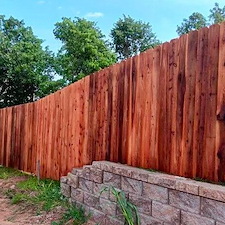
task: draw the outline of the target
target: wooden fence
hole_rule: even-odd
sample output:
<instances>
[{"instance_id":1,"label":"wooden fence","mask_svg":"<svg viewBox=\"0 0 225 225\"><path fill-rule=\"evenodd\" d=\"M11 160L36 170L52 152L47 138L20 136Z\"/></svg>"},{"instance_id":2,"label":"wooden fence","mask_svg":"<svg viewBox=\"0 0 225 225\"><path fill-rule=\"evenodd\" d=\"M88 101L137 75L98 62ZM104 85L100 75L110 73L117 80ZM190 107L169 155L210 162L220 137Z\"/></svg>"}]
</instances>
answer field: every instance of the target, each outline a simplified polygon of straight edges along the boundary
<instances>
[{"instance_id":1,"label":"wooden fence","mask_svg":"<svg viewBox=\"0 0 225 225\"><path fill-rule=\"evenodd\" d=\"M0 164L35 173L37 164L39 160L41 176L56 179L65 174L74 167L78 167L90 163L94 160L107 160L124 163L138 167L151 168L173 174L189 177L199 177L215 181L225 181L225 23L192 32L139 55L88 76L81 80L36 102L2 109L0 111Z\"/></svg>"}]
</instances>

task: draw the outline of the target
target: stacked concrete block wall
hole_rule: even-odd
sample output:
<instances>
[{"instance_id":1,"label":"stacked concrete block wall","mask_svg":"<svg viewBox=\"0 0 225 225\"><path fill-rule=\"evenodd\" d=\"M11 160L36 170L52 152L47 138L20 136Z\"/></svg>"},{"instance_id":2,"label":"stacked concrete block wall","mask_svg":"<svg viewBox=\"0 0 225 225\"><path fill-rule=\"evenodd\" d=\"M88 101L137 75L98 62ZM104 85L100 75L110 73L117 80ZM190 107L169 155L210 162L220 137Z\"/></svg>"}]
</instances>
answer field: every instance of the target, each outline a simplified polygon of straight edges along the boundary
<instances>
[{"instance_id":1,"label":"stacked concrete block wall","mask_svg":"<svg viewBox=\"0 0 225 225\"><path fill-rule=\"evenodd\" d=\"M225 188L224 186L195 181L185 178L165 174L157 172L153 172L120 164L103 161L98 161L89 166L85 166L81 169L74 169L66 176L61 178L61 190L64 196L68 197L72 203L85 208L86 212L91 212L91 218L89 224L116 225L124 224L124 219L114 196L108 187L113 187L124 192L130 202L137 206L139 217L140 215L141 225L159 224L168 225L174 225L178 224L187 225L225 225Z\"/></svg>"}]
</instances>

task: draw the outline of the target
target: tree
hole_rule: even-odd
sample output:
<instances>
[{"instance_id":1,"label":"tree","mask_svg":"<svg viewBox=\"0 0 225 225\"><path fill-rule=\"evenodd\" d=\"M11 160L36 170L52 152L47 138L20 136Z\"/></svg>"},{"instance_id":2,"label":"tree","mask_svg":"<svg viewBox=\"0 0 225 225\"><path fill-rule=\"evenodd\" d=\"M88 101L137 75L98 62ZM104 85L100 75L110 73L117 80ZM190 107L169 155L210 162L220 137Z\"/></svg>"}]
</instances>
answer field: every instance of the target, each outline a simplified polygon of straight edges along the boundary
<instances>
[{"instance_id":1,"label":"tree","mask_svg":"<svg viewBox=\"0 0 225 225\"><path fill-rule=\"evenodd\" d=\"M218 3L215 3L215 4L214 8L210 10L211 15L210 13L209 18L209 19L212 23L213 24L221 23L221 22L225 21L225 6L222 8L220 8Z\"/></svg>"},{"instance_id":2,"label":"tree","mask_svg":"<svg viewBox=\"0 0 225 225\"><path fill-rule=\"evenodd\" d=\"M50 78L46 76L42 76L41 79L41 81L39 85L39 90L38 88L37 94L38 98L41 98L50 94L60 89L61 89L66 86L66 81L63 79L54 80L53 77L55 76L53 76L49 79Z\"/></svg>"},{"instance_id":3,"label":"tree","mask_svg":"<svg viewBox=\"0 0 225 225\"><path fill-rule=\"evenodd\" d=\"M43 42L34 35L30 27L25 27L24 22L11 17L8 19L1 15L0 18L0 107L4 107L29 102L39 98L38 94L40 91L40 85L44 82L52 81L52 75L53 69L51 66L51 61L53 60L53 56L48 49L43 50L41 44Z\"/></svg>"},{"instance_id":4,"label":"tree","mask_svg":"<svg viewBox=\"0 0 225 225\"><path fill-rule=\"evenodd\" d=\"M149 23L145 23L141 21L135 21L132 17L123 15L123 18L120 18L115 24L112 30L110 35L112 39L112 45L114 49L118 56L119 57L117 58L122 60L135 55L146 50L146 49L155 47L155 46L160 44L160 42L157 38L155 34L156 33L153 33L151 25Z\"/></svg>"},{"instance_id":5,"label":"tree","mask_svg":"<svg viewBox=\"0 0 225 225\"><path fill-rule=\"evenodd\" d=\"M57 72L69 83L76 81L87 75L99 70L112 64L115 63L116 59L115 55L111 51L108 46L101 31L97 28L95 23L87 20L79 18L75 18L75 20L71 20L70 18L63 18L62 21L55 24L54 34L56 38L62 41L63 45L58 54L57 60L58 64Z\"/></svg>"},{"instance_id":6,"label":"tree","mask_svg":"<svg viewBox=\"0 0 225 225\"><path fill-rule=\"evenodd\" d=\"M179 36L180 35L185 34L193 30L197 30L203 27L207 26L207 21L205 17L200 13L196 12L195 12L187 19L183 19L183 21L181 25L179 26L177 26L177 30L176 30Z\"/></svg>"}]
</instances>

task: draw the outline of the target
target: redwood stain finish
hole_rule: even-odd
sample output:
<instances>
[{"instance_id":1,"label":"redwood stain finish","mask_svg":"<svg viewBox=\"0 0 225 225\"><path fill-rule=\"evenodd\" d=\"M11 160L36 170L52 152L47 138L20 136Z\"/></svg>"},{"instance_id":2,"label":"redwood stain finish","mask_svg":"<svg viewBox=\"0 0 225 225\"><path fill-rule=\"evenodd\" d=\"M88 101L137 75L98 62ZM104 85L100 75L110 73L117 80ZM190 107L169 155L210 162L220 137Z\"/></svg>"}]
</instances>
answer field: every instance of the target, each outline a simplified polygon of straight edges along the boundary
<instances>
[{"instance_id":1,"label":"redwood stain finish","mask_svg":"<svg viewBox=\"0 0 225 225\"><path fill-rule=\"evenodd\" d=\"M90 163L95 160L107 160L139 167L154 169L177 175L193 178L197 177L214 181L225 181L225 23L224 23L188 33L162 45L104 69L84 78L83 79L36 102L0 109L0 164L36 174L37 165L40 161L40 177L58 179L75 167L80 167Z\"/></svg>"}]
</instances>

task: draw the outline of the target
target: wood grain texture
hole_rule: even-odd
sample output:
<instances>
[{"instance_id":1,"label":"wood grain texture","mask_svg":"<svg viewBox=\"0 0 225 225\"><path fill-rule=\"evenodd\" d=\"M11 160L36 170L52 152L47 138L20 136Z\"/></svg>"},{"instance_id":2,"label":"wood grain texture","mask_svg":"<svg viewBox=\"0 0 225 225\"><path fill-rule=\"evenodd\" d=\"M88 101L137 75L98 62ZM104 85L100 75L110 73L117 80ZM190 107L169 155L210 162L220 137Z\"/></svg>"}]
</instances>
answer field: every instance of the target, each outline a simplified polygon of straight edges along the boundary
<instances>
[{"instance_id":1,"label":"wood grain texture","mask_svg":"<svg viewBox=\"0 0 225 225\"><path fill-rule=\"evenodd\" d=\"M154 169L177 175L194 178L199 177L213 181L225 181L225 22L187 34L141 54L104 69L88 76L79 81L36 102L0 109L0 164L33 173L37 173L37 163L40 162L40 171L41 177L58 179L73 168L88 164L95 160L108 160L128 164L133 166Z\"/></svg>"}]
</instances>

